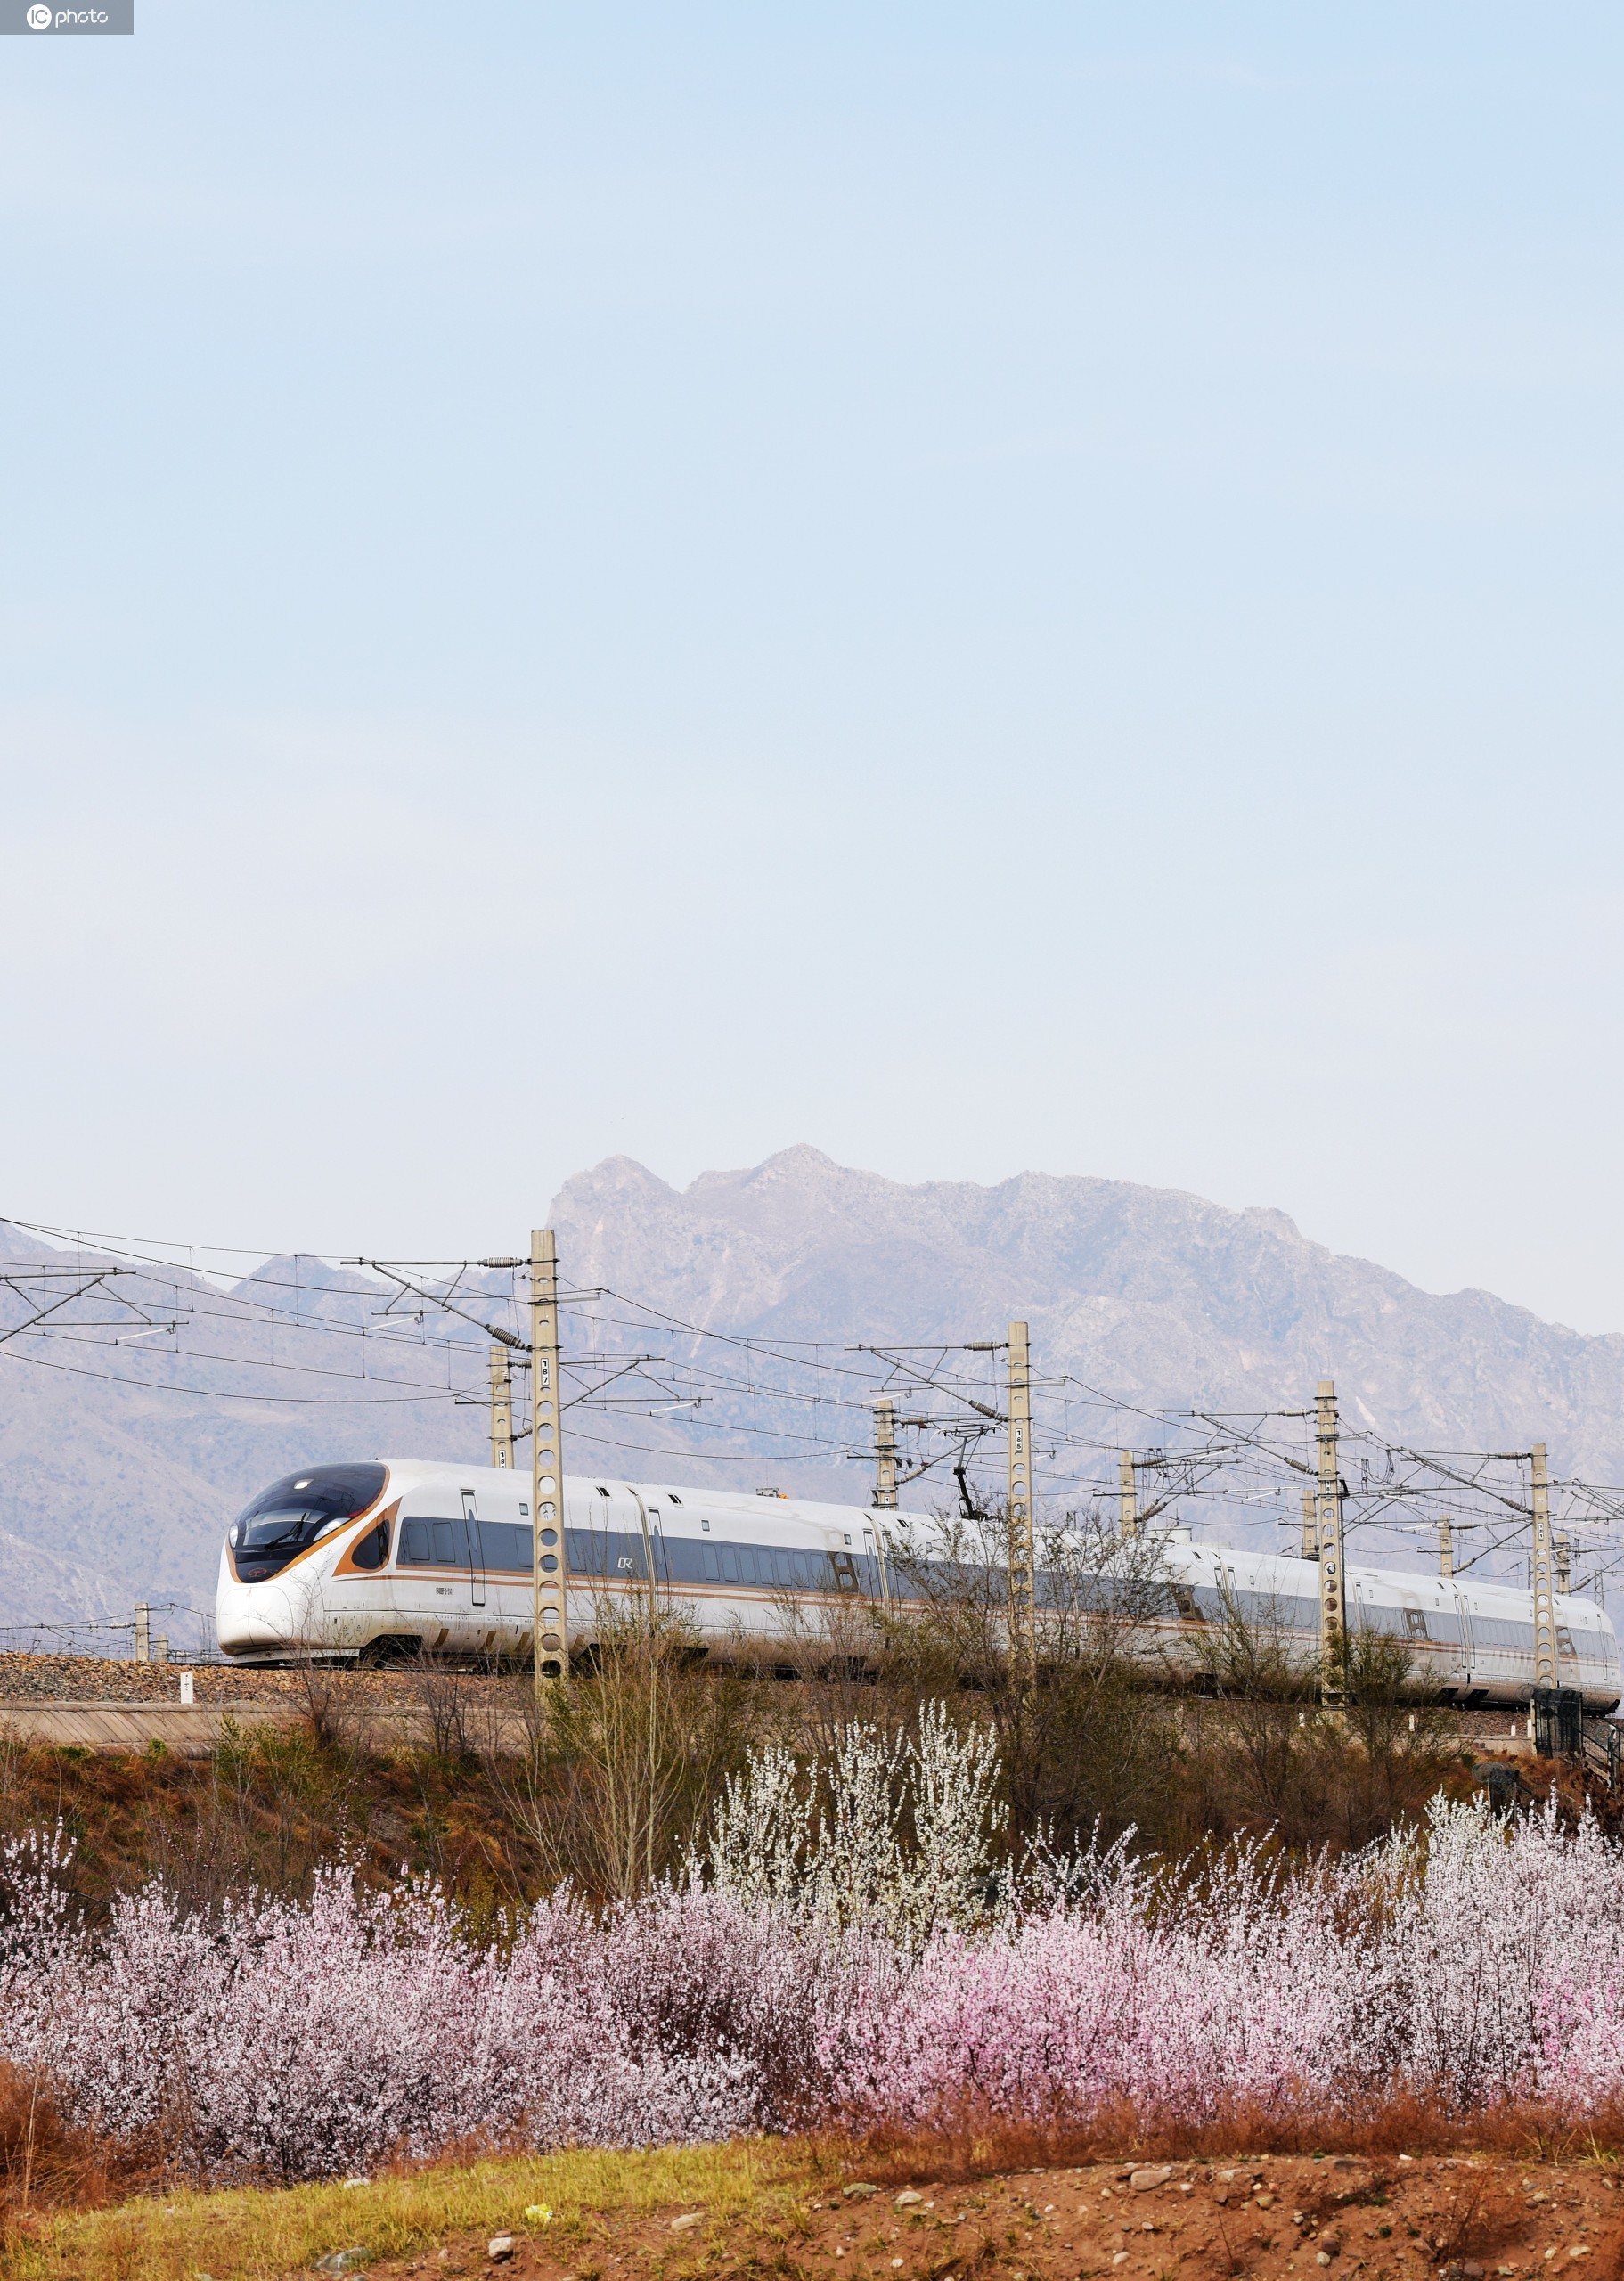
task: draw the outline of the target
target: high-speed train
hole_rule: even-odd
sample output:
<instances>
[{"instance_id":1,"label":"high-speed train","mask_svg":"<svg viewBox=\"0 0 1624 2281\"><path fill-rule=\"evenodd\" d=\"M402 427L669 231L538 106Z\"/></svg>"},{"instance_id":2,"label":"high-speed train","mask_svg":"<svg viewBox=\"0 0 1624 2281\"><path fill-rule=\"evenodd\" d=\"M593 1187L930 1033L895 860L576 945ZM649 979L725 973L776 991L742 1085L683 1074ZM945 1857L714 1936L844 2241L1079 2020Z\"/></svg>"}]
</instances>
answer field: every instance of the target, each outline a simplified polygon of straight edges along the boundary
<instances>
[{"instance_id":1,"label":"high-speed train","mask_svg":"<svg viewBox=\"0 0 1624 2281\"><path fill-rule=\"evenodd\" d=\"M304 1656L376 1661L414 1654L530 1660L535 1608L529 1476L504 1470L394 1459L307 1467L265 1489L232 1524L223 1548L216 1596L216 1636L224 1656L249 1664ZM710 1649L790 1671L836 1628L834 1612L869 1601L904 1602L926 1591L943 1525L930 1515L829 1505L776 1495L575 1478L565 1481L563 1549L550 1522L541 1533L543 1670L567 1635L575 1651L589 1647L605 1621L652 1600L688 1615ZM1528 1702L1535 1676L1531 1595L1498 1584L1348 1565L1349 1626L1395 1635L1409 1647L1416 1693L1465 1705ZM1159 1607L1135 1638L1172 1667L1196 1665L1195 1637L1234 1607L1247 1621L1294 1637L1311 1653L1318 1639L1318 1566L1310 1561L1196 1544L1179 1530L1158 1542ZM1579 1688L1590 1711L1612 1710L1621 1696L1617 1637L1609 1616L1593 1602L1561 1594L1555 1602L1560 1683ZM567 1552L568 1600L545 1592Z\"/></svg>"}]
</instances>

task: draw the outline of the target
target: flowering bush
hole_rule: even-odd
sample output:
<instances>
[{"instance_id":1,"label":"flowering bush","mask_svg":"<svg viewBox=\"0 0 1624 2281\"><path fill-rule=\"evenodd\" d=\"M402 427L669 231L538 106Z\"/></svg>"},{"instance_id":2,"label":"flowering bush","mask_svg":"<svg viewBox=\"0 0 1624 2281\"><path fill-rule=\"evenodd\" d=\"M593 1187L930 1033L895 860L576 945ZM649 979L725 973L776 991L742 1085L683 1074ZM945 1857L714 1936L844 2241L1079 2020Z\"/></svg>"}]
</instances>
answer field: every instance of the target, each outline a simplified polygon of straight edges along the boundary
<instances>
[{"instance_id":1,"label":"flowering bush","mask_svg":"<svg viewBox=\"0 0 1624 2281\"><path fill-rule=\"evenodd\" d=\"M1361 2113L1401 2089L1463 2117L1506 2101L1538 2100L1576 2116L1624 2099L1624 1852L1589 1821L1570 1832L1550 1813L1501 1822L1482 1807L1436 1803L1425 1831L1285 1877L1245 1846L1186 1873L1157 1872L1120 1849L1073 1864L1059 1895L1013 1897L989 1920L937 1912L926 1934L907 1881L902 1925L831 1909L823 1880L751 1875L747 1829L774 1830L739 1795L730 1842L745 1894L711 1876L596 1916L564 1893L485 1942L431 1887L376 1896L330 1874L307 1904L251 1898L212 1918L183 1914L161 1885L127 1895L94 1933L63 1899L61 1840L31 1839L0 1853L0 2059L48 2078L63 2114L116 2138L150 2142L197 2177L315 2178L476 2139L543 2146L690 2140L830 2122L921 2125L971 2105L1009 2120L1073 2123L1126 2107L1163 2122L1202 2123L1235 2106L1269 2114Z\"/></svg>"},{"instance_id":2,"label":"flowering bush","mask_svg":"<svg viewBox=\"0 0 1624 2281\"><path fill-rule=\"evenodd\" d=\"M779 1745L752 1752L741 1774L728 1778L712 1821L703 1868L696 1856L691 1869L747 1905L797 1903L828 1925L876 1925L915 1949L942 1928L981 1916L991 1876L992 1841L1008 1819L996 1796L1000 1761L993 1738L980 1726L954 1727L941 1702L922 1705L912 1733L887 1738L875 1726L857 1721L836 1729L828 1765L820 1770L828 1795L823 1811L815 1811L816 1776L805 1783L793 1754Z\"/></svg>"}]
</instances>

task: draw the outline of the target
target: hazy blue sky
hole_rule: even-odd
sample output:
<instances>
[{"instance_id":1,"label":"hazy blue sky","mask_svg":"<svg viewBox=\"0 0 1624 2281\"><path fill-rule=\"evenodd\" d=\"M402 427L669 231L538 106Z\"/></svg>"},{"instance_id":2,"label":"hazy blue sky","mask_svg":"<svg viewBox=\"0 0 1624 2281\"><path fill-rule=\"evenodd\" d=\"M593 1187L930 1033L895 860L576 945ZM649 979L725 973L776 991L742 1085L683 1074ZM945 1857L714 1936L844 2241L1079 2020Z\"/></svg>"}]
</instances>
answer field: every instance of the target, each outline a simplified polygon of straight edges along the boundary
<instances>
[{"instance_id":1,"label":"hazy blue sky","mask_svg":"<svg viewBox=\"0 0 1624 2281\"><path fill-rule=\"evenodd\" d=\"M141 2L135 39L0 41L4 480L0 492L4 1210L97 1229L329 1250L516 1248L564 1174L620 1150L678 1181L803 1140L899 1178L1101 1173L1287 1208L1310 1232L1443 1288L1476 1281L1587 1328L1624 1328L1620 1043L1624 16L1602 5L800 5Z\"/></svg>"}]
</instances>

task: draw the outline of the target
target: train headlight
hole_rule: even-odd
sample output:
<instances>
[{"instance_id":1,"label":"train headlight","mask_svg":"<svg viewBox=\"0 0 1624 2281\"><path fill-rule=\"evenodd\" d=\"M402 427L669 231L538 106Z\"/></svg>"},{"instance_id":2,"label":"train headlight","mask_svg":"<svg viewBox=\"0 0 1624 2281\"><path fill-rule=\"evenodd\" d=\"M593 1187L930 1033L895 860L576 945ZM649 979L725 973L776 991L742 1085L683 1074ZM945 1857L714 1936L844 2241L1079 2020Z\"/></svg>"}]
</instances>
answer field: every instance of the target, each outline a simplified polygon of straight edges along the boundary
<instances>
[{"instance_id":1,"label":"train headlight","mask_svg":"<svg viewBox=\"0 0 1624 2281\"><path fill-rule=\"evenodd\" d=\"M240 1525L234 1522L229 1530L228 1542L233 1549L237 1546L240 1537Z\"/></svg>"}]
</instances>

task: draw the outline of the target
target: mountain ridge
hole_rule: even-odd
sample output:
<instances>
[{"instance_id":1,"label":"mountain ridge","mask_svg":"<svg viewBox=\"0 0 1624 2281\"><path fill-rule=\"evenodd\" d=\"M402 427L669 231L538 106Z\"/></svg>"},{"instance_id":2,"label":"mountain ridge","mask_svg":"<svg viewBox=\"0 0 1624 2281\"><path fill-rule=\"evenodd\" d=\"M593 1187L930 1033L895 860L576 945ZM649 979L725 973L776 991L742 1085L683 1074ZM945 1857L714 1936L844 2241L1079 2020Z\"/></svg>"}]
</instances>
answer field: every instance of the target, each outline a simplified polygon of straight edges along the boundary
<instances>
[{"instance_id":1,"label":"mountain ridge","mask_svg":"<svg viewBox=\"0 0 1624 2281\"><path fill-rule=\"evenodd\" d=\"M1573 1466L1614 1479L1624 1455L1624 1335L1579 1333L1476 1287L1431 1294L1389 1269L1317 1243L1273 1206L1220 1207L1190 1192L1081 1176L1022 1173L992 1188L967 1182L903 1184L845 1168L804 1145L743 1171L704 1173L680 1190L623 1157L567 1181L553 1215L582 1282L624 1275L625 1245L608 1240L611 1226L636 1228L640 1259L703 1259L710 1271L702 1294L689 1273L666 1288L702 1301L691 1321L725 1305L738 1329L817 1328L825 1337L879 1320L893 1336L903 1327L861 1258L877 1218L883 1261L943 1252L952 1259L952 1294L910 1289L906 1323L922 1334L987 1335L1017 1316L1064 1351L1110 1366L1120 1394L1154 1395L1153 1408L1203 1397L1307 1398L1320 1375L1335 1377L1369 1428L1403 1438L1447 1436L1451 1446L1527 1446L1540 1426ZM845 1256L835 1274L814 1224L827 1220L835 1197ZM798 1255L776 1254L771 1236L791 1198ZM845 1322L820 1303L820 1282L851 1294ZM719 1222L731 1229L732 1247L718 1244Z\"/></svg>"}]
</instances>

